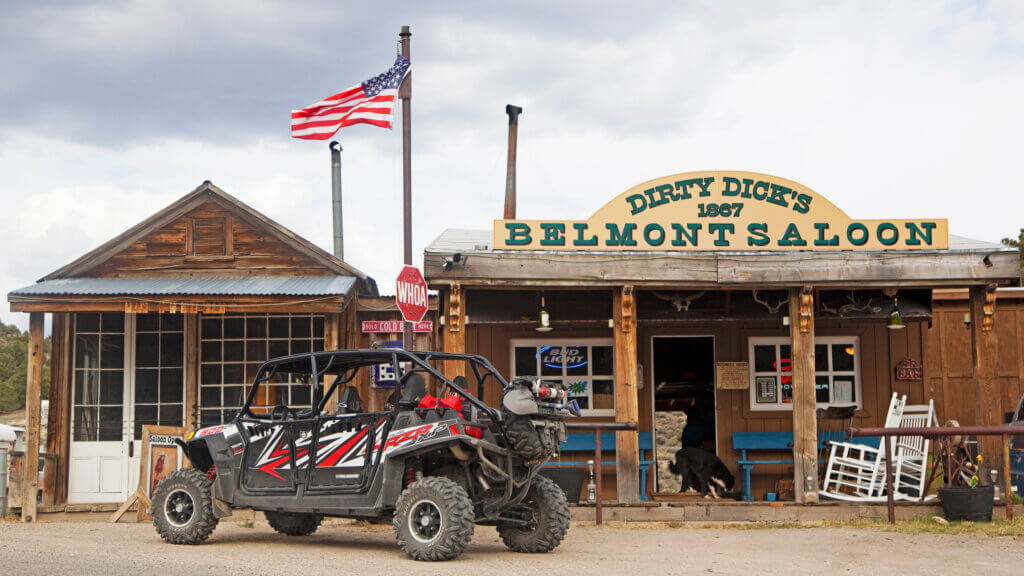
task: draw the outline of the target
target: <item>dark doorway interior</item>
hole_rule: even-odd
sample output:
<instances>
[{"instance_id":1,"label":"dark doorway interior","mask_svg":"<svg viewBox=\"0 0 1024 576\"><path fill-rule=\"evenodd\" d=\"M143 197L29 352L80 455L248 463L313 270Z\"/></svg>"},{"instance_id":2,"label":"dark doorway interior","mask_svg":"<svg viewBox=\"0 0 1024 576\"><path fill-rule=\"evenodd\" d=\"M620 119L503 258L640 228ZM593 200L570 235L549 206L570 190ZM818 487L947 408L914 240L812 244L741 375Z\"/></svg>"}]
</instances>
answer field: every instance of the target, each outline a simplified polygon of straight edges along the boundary
<instances>
[{"instance_id":1,"label":"dark doorway interior","mask_svg":"<svg viewBox=\"0 0 1024 576\"><path fill-rule=\"evenodd\" d=\"M656 491L661 492L675 492L679 490L679 481L668 472L667 466L679 448L685 446L698 447L716 454L715 362L714 338L709 336L690 337L655 337L653 341L654 417L655 450L658 467Z\"/></svg>"}]
</instances>

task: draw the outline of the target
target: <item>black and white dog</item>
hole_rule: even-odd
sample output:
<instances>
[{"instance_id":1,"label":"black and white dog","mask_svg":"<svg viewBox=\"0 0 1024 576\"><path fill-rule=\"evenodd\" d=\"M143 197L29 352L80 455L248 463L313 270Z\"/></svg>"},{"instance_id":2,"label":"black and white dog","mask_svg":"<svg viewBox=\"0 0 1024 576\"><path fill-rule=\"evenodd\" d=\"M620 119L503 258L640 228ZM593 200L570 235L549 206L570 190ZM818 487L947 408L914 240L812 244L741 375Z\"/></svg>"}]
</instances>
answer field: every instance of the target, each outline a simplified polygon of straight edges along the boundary
<instances>
[{"instance_id":1,"label":"black and white dog","mask_svg":"<svg viewBox=\"0 0 1024 576\"><path fill-rule=\"evenodd\" d=\"M721 498L716 487L723 491L731 491L735 481L733 476L720 459L708 451L694 447L683 447L675 453L675 462L669 462L669 470L682 478L681 492L686 492L691 486L706 497L710 494L714 498Z\"/></svg>"}]
</instances>

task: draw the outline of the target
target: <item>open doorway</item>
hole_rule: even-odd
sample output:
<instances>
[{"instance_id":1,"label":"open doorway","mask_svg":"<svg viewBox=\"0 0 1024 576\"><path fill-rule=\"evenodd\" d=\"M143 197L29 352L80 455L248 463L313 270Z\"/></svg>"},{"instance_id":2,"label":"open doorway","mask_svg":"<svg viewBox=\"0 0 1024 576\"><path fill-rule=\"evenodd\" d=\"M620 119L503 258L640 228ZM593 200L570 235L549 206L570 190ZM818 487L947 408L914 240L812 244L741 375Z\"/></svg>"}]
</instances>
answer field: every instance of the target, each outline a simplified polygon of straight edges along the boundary
<instances>
[{"instance_id":1,"label":"open doorway","mask_svg":"<svg viewBox=\"0 0 1024 576\"><path fill-rule=\"evenodd\" d=\"M653 340L654 445L657 468L655 491L661 493L679 492L680 480L668 470L668 463L674 460L676 451L683 446L698 447L717 455L716 429L715 366L714 336L655 336Z\"/></svg>"}]
</instances>

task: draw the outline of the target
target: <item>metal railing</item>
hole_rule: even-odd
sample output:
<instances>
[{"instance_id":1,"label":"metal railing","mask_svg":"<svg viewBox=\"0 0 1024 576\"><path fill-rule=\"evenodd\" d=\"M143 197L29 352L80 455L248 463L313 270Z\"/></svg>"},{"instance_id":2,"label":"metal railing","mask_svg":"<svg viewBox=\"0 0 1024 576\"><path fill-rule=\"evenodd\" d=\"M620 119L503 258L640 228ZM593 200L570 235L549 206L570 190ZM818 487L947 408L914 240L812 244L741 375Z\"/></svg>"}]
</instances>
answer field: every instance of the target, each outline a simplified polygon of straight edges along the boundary
<instances>
[{"instance_id":1,"label":"metal railing","mask_svg":"<svg viewBox=\"0 0 1024 576\"><path fill-rule=\"evenodd\" d=\"M848 437L867 436L896 437L897 445L901 436L914 436L936 438L942 438L946 450L946 460L943 464L947 486L951 486L952 476L952 454L950 437L967 435L976 436L1001 436L1003 441L1003 473L1005 490L1003 498L1005 502L1007 520L1013 520L1013 495L1010 468L1010 437L1020 434L1021 430L1002 426L968 426L964 427L900 428L864 428L850 427ZM894 493L891 448L892 442L883 441L883 455L885 462L885 477L888 512L888 519L891 524L895 523ZM925 487L926 492L930 485Z\"/></svg>"},{"instance_id":2,"label":"metal railing","mask_svg":"<svg viewBox=\"0 0 1024 576\"><path fill-rule=\"evenodd\" d=\"M594 451L595 475L595 489L596 493L595 504L595 520L597 525L601 525L603 520L602 515L602 455L601 432L636 431L638 427L636 422L586 423L568 422L565 428L570 431L593 431L595 435Z\"/></svg>"}]
</instances>

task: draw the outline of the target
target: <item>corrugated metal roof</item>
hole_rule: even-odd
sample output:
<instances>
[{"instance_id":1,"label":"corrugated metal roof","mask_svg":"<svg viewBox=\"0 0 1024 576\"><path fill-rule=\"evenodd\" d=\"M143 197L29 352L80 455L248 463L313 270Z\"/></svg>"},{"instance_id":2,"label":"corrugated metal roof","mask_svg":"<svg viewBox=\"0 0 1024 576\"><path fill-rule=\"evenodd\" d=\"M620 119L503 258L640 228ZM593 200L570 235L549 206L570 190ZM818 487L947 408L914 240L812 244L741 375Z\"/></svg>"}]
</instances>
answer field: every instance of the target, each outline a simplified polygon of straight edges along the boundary
<instances>
[{"instance_id":1,"label":"corrugated metal roof","mask_svg":"<svg viewBox=\"0 0 1024 576\"><path fill-rule=\"evenodd\" d=\"M447 229L424 250L430 253L453 253L458 252L467 253L492 251L493 232L489 230ZM949 234L949 252L993 252L1016 251L1016 249L1004 245L971 239ZM764 254L770 251L760 251L756 254ZM586 252L600 252L600 250L594 250ZM667 252L678 253L678 251L664 251ZM617 251L613 253L622 253Z\"/></svg>"},{"instance_id":2,"label":"corrugated metal roof","mask_svg":"<svg viewBox=\"0 0 1024 576\"><path fill-rule=\"evenodd\" d=\"M357 280L354 276L250 276L246 277L194 277L190 278L170 277L94 278L72 278L47 280L12 291L12 295L256 295L321 296L346 295L351 291Z\"/></svg>"}]
</instances>

